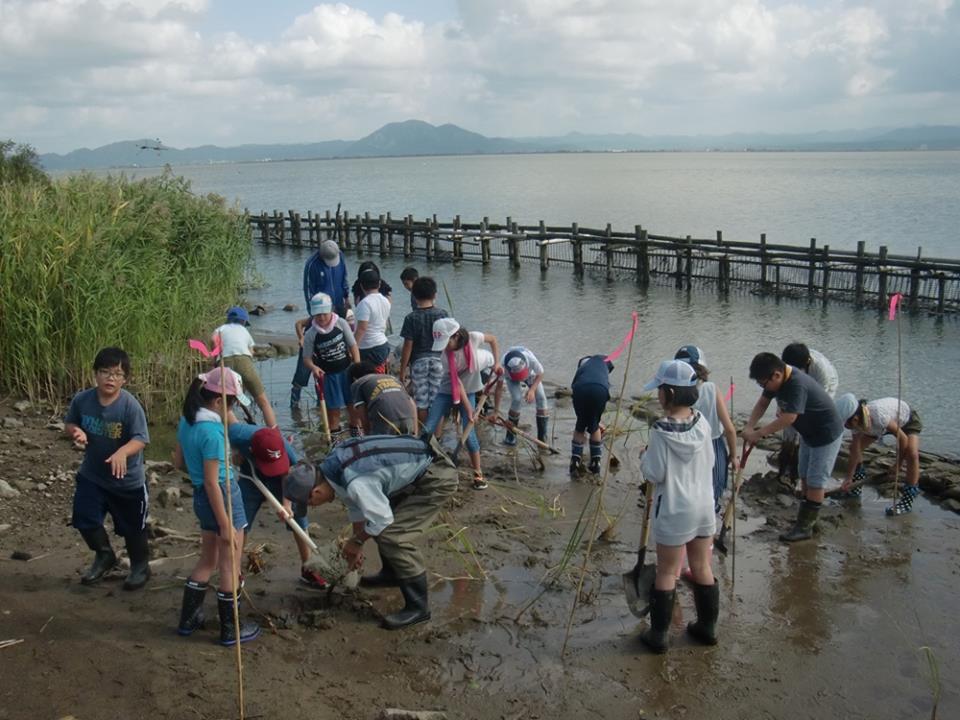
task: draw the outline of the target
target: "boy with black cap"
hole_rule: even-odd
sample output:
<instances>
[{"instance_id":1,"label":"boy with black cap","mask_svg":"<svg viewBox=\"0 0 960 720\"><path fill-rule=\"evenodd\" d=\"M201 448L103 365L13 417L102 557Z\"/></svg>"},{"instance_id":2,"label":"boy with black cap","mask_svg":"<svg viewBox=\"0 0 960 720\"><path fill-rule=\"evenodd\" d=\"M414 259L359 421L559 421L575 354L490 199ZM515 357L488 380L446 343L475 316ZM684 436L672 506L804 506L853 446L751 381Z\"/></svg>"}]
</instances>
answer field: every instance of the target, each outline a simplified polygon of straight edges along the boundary
<instances>
[{"instance_id":1,"label":"boy with black cap","mask_svg":"<svg viewBox=\"0 0 960 720\"><path fill-rule=\"evenodd\" d=\"M130 572L123 585L124 590L137 590L150 578L149 551L146 527L148 496L143 463L143 449L149 442L149 434L144 411L135 397L122 388L130 374L130 359L126 352L117 347L108 347L99 351L94 359L95 387L80 392L72 400L64 420L64 432L76 443L84 447L84 457L77 474L73 506L72 523L95 555L92 565L81 577L81 583L87 585L96 583L117 564L117 559L103 524L107 512L113 517L115 533L124 537L131 565Z\"/></svg>"},{"instance_id":2,"label":"boy with black cap","mask_svg":"<svg viewBox=\"0 0 960 720\"><path fill-rule=\"evenodd\" d=\"M282 484L291 467L300 460L292 445L283 436L279 429L238 422L229 426L230 445L240 457L238 483L243 501L243 506L247 521L247 538L253 530L255 518L265 498L249 477L254 473L277 500L283 503L287 516L291 516L302 529L307 530L307 510L305 505L299 504L295 506L283 497ZM310 588L323 589L329 585L319 573L304 566L310 555L310 548L299 535L293 534L301 562L301 582Z\"/></svg>"},{"instance_id":3,"label":"boy with black cap","mask_svg":"<svg viewBox=\"0 0 960 720\"><path fill-rule=\"evenodd\" d=\"M780 535L781 541L790 542L812 538L825 493L824 488L831 475L842 442L843 422L832 399L817 380L796 368L786 364L774 354L765 351L755 356L750 365L749 376L761 386L762 392L741 435L747 443L755 444L763 437L792 426L800 436L799 473L805 499L800 505L796 522L791 530ZM777 402L780 413L775 420L759 428L754 428L774 398Z\"/></svg>"},{"instance_id":4,"label":"boy with black cap","mask_svg":"<svg viewBox=\"0 0 960 720\"><path fill-rule=\"evenodd\" d=\"M369 436L350 439L336 446L316 470L302 463L291 470L284 487L285 496L296 502L319 506L339 497L346 507L353 526L353 535L343 548L343 555L352 569L362 565L364 543L371 538L376 542L383 568L378 574L361 578L361 587L399 587L405 602L402 611L383 617L382 627L393 630L429 620L427 576L423 555L414 543L428 530L448 499L457 490L458 476L452 462L447 461L449 467L431 466L435 457L443 457L434 442L407 436Z\"/></svg>"}]
</instances>

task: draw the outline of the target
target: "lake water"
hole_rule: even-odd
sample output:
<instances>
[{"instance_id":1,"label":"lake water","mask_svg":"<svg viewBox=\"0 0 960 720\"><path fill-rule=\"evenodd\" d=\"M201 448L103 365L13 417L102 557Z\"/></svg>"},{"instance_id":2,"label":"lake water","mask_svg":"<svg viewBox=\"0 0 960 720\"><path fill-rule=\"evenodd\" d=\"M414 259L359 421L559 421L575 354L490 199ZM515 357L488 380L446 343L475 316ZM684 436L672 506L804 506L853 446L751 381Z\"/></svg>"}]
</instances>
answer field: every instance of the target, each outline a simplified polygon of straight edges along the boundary
<instances>
[{"instance_id":1,"label":"lake water","mask_svg":"<svg viewBox=\"0 0 960 720\"><path fill-rule=\"evenodd\" d=\"M292 209L299 212L333 210L339 202L351 214L437 216L445 221L460 213L464 221L478 222L484 215L501 222L508 216L523 224L545 220L547 224L601 227L610 221L615 229L631 231L637 223L657 234L713 238L719 228L728 240L756 241L766 232L769 242L807 245L811 236L834 249L854 249L861 239L872 252L885 243L892 251L914 255L921 245L926 256L960 257L960 152L891 152L887 153L622 153L354 159L181 167L175 170L192 180L196 191L219 193L254 212ZM159 170L136 170L134 175L153 175Z\"/></svg>"},{"instance_id":2,"label":"lake water","mask_svg":"<svg viewBox=\"0 0 960 720\"><path fill-rule=\"evenodd\" d=\"M812 236L834 248L852 248L863 239L871 250L887 243L893 251L914 254L919 244L929 256L960 257L960 152L924 153L703 153L495 156L310 161L176 168L201 192L217 192L252 210L327 210L341 202L351 213L432 215L447 219L458 213L467 221L510 216L521 222L606 224L625 229L639 223L654 233L707 236L722 228L725 239L755 239L764 231L771 242L807 243ZM545 364L548 380L568 385L579 356L612 351L628 329L631 310L639 310L641 322L628 379L627 393L637 393L659 363L683 344L696 343L705 350L714 379L725 388L732 377L736 385L735 410L745 416L760 392L746 376L751 357L763 349L779 353L788 342L799 340L825 353L838 367L841 389L868 398L897 395L897 327L874 311L734 294L721 300L710 287L689 292L656 285L643 293L629 280L606 281L600 273L577 278L569 267L554 266L543 276L534 262L512 271L502 258L489 266L415 263L449 290L449 304L442 289L437 304L449 306L464 326L497 334L503 347L526 343ZM956 456L955 378L960 377L959 320L918 314L901 316L903 396L924 417L923 447ZM250 299L279 307L291 301L302 309L301 272L308 250L257 247L254 262L269 286L251 293ZM285 425L292 423L286 407L293 360L265 362L260 368ZM404 258L375 259L396 291L392 323L398 331L410 302L398 279ZM254 320L253 333L260 329L291 333L294 316L277 310ZM619 387L626 362L622 357L612 381ZM352 280L358 260L351 252L349 262Z\"/></svg>"}]
</instances>

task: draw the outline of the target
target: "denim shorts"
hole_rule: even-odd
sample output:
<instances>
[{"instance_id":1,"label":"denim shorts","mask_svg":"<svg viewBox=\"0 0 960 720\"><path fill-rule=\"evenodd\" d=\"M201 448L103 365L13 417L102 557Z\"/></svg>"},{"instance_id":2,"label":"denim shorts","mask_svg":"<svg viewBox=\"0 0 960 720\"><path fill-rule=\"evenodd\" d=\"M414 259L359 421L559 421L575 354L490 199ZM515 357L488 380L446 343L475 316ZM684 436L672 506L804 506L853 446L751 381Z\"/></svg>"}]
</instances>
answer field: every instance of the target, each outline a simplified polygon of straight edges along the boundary
<instances>
[{"instance_id":1,"label":"denim shorts","mask_svg":"<svg viewBox=\"0 0 960 720\"><path fill-rule=\"evenodd\" d=\"M819 489L825 487L832 474L833 469L842 444L843 437L842 433L836 440L826 445L814 447L809 446L801 436L799 446L799 459L798 464L799 476L806 483L807 487Z\"/></svg>"},{"instance_id":2,"label":"denim shorts","mask_svg":"<svg viewBox=\"0 0 960 720\"><path fill-rule=\"evenodd\" d=\"M350 398L350 382L347 369L336 373L324 373L323 389L325 402L328 410L339 410L346 407Z\"/></svg>"},{"instance_id":3,"label":"denim shorts","mask_svg":"<svg viewBox=\"0 0 960 720\"><path fill-rule=\"evenodd\" d=\"M252 531L255 519L262 505L267 501L260 491L247 476L251 471L249 461L245 460L240 469L241 473L238 480L245 516L249 530ZM282 477L265 477L257 475L261 481L273 496L282 504ZM302 529L306 529L308 524L306 513L306 506L293 503L293 510L294 520ZM270 514L275 516L272 505L267 509L271 510Z\"/></svg>"},{"instance_id":4,"label":"denim shorts","mask_svg":"<svg viewBox=\"0 0 960 720\"><path fill-rule=\"evenodd\" d=\"M201 530L219 533L220 530L204 485L194 486L193 509L200 523ZM233 525L236 530L243 530L247 524L242 495L235 476L231 480L231 496L233 516ZM225 484L219 486L222 495L225 509L227 501Z\"/></svg>"}]
</instances>

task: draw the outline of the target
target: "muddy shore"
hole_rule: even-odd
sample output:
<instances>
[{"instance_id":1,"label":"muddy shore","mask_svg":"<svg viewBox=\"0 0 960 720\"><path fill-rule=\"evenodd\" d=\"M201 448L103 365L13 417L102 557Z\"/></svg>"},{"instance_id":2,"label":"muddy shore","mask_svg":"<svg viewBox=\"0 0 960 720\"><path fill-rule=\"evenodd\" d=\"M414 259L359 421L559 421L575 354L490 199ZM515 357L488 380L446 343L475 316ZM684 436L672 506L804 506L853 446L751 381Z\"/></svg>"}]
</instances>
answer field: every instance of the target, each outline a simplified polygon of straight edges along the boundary
<instances>
[{"instance_id":1,"label":"muddy shore","mask_svg":"<svg viewBox=\"0 0 960 720\"><path fill-rule=\"evenodd\" d=\"M243 649L247 718L376 718L385 707L444 710L449 718L929 718L936 693L928 656L940 676L939 718L960 717L960 694L952 681L960 660L954 599L960 580L960 516L951 510L960 468L939 458L924 458L924 494L909 517L884 518L887 448L870 461L871 479L859 504L830 504L816 540L787 547L775 537L795 513L795 500L768 465L767 453L754 451L739 511L735 577L732 556L716 556L715 569L722 585L719 646L695 647L681 631L692 614L692 596L681 587L667 656L646 654L636 637L643 624L631 616L622 597L619 575L633 564L639 531L636 455L644 440L642 416L627 422L612 444L619 463L607 479L604 507L617 526L596 542L564 657L560 657L578 573L570 570L522 614L560 559L583 506L598 487L585 477L571 481L565 470L573 413L567 398L559 397L553 430L561 455L546 457L542 471L527 448L507 449L492 426L480 432L490 491L473 492L465 471L455 500L425 541L431 574L433 622L395 634L378 629L375 617L400 605L396 590L311 592L296 583L299 569L292 538L268 512L262 511L246 546L265 562L265 570L247 577L248 596L266 628L263 636ZM78 584L90 554L69 524L74 472L81 455L58 434L57 418L43 408L17 408L0 402L0 478L15 491L0 498L0 640L23 640L0 649L0 720L47 718L237 718L234 654L216 645L212 627L185 640L174 633L183 579L195 560L197 532L187 484L161 464L151 465L152 523L161 530L153 542L155 574L145 590L131 594L120 590L121 572L95 588ZM311 510L311 533L321 542L332 540L347 524L341 506Z\"/></svg>"}]
</instances>

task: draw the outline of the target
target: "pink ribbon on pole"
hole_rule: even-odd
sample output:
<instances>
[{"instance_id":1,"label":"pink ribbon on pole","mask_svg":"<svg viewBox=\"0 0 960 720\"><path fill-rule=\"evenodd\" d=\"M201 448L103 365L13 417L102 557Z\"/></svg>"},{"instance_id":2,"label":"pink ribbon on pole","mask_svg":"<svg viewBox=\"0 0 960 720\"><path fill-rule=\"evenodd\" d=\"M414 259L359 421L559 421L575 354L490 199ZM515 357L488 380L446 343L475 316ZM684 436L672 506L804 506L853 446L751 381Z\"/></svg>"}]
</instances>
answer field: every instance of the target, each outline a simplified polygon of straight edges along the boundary
<instances>
[{"instance_id":1,"label":"pink ribbon on pole","mask_svg":"<svg viewBox=\"0 0 960 720\"><path fill-rule=\"evenodd\" d=\"M638 325L638 315L637 311L632 311L632 327L618 347L604 359L607 361L612 362L618 358L627 347L633 338Z\"/></svg>"},{"instance_id":2,"label":"pink ribbon on pole","mask_svg":"<svg viewBox=\"0 0 960 720\"><path fill-rule=\"evenodd\" d=\"M736 387L734 383L731 383L728 389L728 391L725 397L725 402L729 403L733 396Z\"/></svg>"},{"instance_id":3,"label":"pink ribbon on pole","mask_svg":"<svg viewBox=\"0 0 960 720\"><path fill-rule=\"evenodd\" d=\"M891 321L895 320L896 316L897 308L903 296L901 293L894 293L890 298L888 319Z\"/></svg>"},{"instance_id":4,"label":"pink ribbon on pole","mask_svg":"<svg viewBox=\"0 0 960 720\"><path fill-rule=\"evenodd\" d=\"M206 358L217 357L222 349L221 336L217 334L212 350L208 350L206 345L203 341L195 339L191 339L187 342L190 348L198 351Z\"/></svg>"}]
</instances>

